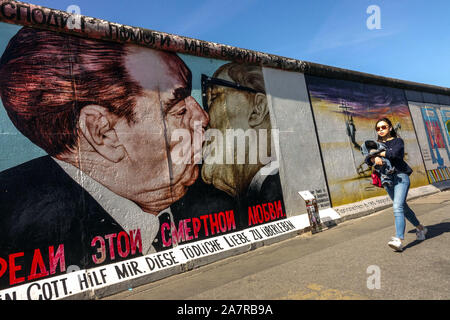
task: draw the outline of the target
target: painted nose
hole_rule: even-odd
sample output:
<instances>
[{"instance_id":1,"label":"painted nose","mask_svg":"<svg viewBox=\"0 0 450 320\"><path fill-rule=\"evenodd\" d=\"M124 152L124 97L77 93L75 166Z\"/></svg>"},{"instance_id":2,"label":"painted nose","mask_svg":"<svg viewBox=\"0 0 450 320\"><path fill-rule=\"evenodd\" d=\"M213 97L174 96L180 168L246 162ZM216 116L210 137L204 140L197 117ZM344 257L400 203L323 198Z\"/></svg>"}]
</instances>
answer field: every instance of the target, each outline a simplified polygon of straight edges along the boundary
<instances>
[{"instance_id":1,"label":"painted nose","mask_svg":"<svg viewBox=\"0 0 450 320\"><path fill-rule=\"evenodd\" d=\"M203 128L204 128L208 125L209 121L209 117L208 113L204 111L194 98L190 95L186 100L187 107L191 114L190 123L190 124L193 129L194 125L194 122L201 122Z\"/></svg>"}]
</instances>

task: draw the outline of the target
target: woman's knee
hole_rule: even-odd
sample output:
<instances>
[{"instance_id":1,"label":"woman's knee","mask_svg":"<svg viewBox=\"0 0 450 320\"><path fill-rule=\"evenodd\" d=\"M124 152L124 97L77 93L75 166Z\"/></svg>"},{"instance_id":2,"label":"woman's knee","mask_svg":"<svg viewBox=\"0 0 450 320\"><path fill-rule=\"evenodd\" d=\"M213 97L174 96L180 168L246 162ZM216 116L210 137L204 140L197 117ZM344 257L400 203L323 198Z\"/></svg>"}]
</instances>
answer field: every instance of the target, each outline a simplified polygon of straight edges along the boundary
<instances>
[{"instance_id":1,"label":"woman's knee","mask_svg":"<svg viewBox=\"0 0 450 320\"><path fill-rule=\"evenodd\" d=\"M394 215L396 216L400 215L404 215L405 205L405 203L398 203L394 202L393 207Z\"/></svg>"}]
</instances>

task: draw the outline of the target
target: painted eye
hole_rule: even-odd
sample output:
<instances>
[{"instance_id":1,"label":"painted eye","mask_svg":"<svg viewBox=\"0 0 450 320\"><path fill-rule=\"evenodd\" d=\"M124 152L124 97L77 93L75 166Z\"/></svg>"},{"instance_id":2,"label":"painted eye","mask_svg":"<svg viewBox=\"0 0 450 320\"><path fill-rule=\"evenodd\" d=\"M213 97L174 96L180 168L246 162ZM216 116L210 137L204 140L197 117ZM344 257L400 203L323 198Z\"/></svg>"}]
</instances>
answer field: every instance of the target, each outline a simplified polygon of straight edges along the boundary
<instances>
[{"instance_id":1,"label":"painted eye","mask_svg":"<svg viewBox=\"0 0 450 320\"><path fill-rule=\"evenodd\" d=\"M184 106L181 110L177 111L176 115L179 116L180 116L184 115L187 111L187 110Z\"/></svg>"},{"instance_id":2,"label":"painted eye","mask_svg":"<svg viewBox=\"0 0 450 320\"><path fill-rule=\"evenodd\" d=\"M210 103L211 103L219 96L216 94L211 94L209 97Z\"/></svg>"},{"instance_id":3,"label":"painted eye","mask_svg":"<svg viewBox=\"0 0 450 320\"><path fill-rule=\"evenodd\" d=\"M184 100L181 100L172 107L169 112L171 115L178 116L183 116L185 113L186 115L187 109L186 104Z\"/></svg>"}]
</instances>

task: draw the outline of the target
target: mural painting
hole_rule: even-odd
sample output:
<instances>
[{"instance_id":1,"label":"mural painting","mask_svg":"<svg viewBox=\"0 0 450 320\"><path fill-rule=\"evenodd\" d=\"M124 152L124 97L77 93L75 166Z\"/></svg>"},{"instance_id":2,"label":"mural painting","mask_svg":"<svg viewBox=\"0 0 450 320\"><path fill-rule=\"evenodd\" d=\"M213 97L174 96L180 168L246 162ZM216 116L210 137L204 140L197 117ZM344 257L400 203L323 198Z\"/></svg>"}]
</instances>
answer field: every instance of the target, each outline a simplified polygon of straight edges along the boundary
<instances>
[{"instance_id":1,"label":"mural painting","mask_svg":"<svg viewBox=\"0 0 450 320\"><path fill-rule=\"evenodd\" d=\"M317 127L318 137L321 149L333 207L387 194L384 190L371 185L371 170L364 162L364 157L361 151L361 145L367 140L376 140L375 125L376 120L385 116L391 119L399 135L405 142L405 159L414 171L411 177L411 188L427 184L427 180L411 117L403 91L399 89L359 83L342 80L329 79L311 76L307 76L306 79Z\"/></svg>"},{"instance_id":2,"label":"mural painting","mask_svg":"<svg viewBox=\"0 0 450 320\"><path fill-rule=\"evenodd\" d=\"M0 289L6 288L65 273L69 268L86 269L166 250L182 244L235 231L286 217L278 167L273 165L276 154L273 150L269 114L261 68L185 56L138 46L90 39L28 27L11 26L1 23L4 46L0 62L1 126L6 134L1 142L4 156L0 161Z\"/></svg>"},{"instance_id":3,"label":"mural painting","mask_svg":"<svg viewBox=\"0 0 450 320\"><path fill-rule=\"evenodd\" d=\"M388 116L405 142L405 159L412 168L411 188L449 178L450 106L407 103L403 90L342 80L336 80L304 75L307 63L134 27L124 26L93 18L81 17L79 27L71 27L69 13L8 0L1 6L0 19L14 24L0 23L0 240L0 298L59 298L57 286L67 295L71 295L69 281L81 292L100 286L142 275L141 262L152 271L176 266L185 261L251 243L247 231L255 241L296 229L290 221L280 220L303 212L305 205L297 191L309 190L318 197L319 208L325 209L385 194L384 190L371 186L370 169L364 162L361 146L365 140L377 138L373 127L377 118ZM65 274L78 270L82 271L70 277ZM252 227L262 225L260 232ZM215 58L238 61L233 63Z\"/></svg>"},{"instance_id":4,"label":"mural painting","mask_svg":"<svg viewBox=\"0 0 450 320\"><path fill-rule=\"evenodd\" d=\"M416 129L429 181L433 183L450 179L450 153L449 149L450 143L448 129L449 118L450 112L450 108L445 106L415 102L409 102L409 104Z\"/></svg>"},{"instance_id":5,"label":"mural painting","mask_svg":"<svg viewBox=\"0 0 450 320\"><path fill-rule=\"evenodd\" d=\"M444 129L445 135L447 139L447 145L450 145L450 107L446 107L442 106L441 109L441 115L444 125Z\"/></svg>"}]
</instances>

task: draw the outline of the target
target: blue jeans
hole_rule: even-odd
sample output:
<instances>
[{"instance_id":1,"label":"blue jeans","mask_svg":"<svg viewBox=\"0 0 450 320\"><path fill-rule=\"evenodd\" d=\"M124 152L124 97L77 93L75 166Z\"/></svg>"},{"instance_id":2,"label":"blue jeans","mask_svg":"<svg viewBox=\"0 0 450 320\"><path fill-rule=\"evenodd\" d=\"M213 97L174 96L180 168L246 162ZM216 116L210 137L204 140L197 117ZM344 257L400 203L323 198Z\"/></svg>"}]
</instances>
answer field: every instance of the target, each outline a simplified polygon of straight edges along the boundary
<instances>
[{"instance_id":1,"label":"blue jeans","mask_svg":"<svg viewBox=\"0 0 450 320\"><path fill-rule=\"evenodd\" d=\"M420 224L415 214L406 203L406 199L410 185L410 180L408 175L404 173L393 173L393 187L385 186L385 189L389 195L393 202L393 208L395 220L396 236L397 238L404 239L405 227L405 218L416 227Z\"/></svg>"}]
</instances>

